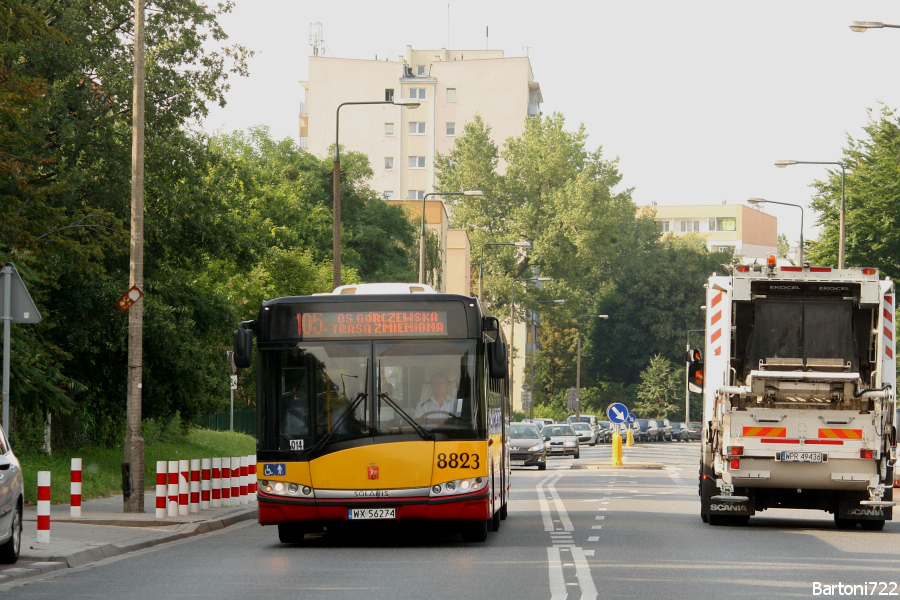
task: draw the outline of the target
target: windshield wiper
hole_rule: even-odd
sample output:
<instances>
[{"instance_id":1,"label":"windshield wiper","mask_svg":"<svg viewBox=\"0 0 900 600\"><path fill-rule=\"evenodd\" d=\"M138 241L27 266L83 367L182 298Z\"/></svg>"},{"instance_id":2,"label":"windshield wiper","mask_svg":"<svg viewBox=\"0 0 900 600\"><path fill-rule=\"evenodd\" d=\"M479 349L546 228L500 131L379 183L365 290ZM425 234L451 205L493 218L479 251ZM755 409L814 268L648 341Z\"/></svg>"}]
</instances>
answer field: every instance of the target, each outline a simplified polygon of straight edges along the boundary
<instances>
[{"instance_id":1,"label":"windshield wiper","mask_svg":"<svg viewBox=\"0 0 900 600\"><path fill-rule=\"evenodd\" d=\"M378 398L387 402L392 408L398 412L405 421L409 423L422 438L433 441L437 438L432 433L426 430L420 425L401 408L390 397L386 392L378 393Z\"/></svg>"},{"instance_id":2,"label":"windshield wiper","mask_svg":"<svg viewBox=\"0 0 900 600\"><path fill-rule=\"evenodd\" d=\"M360 403L367 398L366 392L359 392L347 409L341 414L336 423L333 424L330 431L323 436L315 445L310 448L309 453L314 454L328 444L333 437L336 430L353 414Z\"/></svg>"}]
</instances>

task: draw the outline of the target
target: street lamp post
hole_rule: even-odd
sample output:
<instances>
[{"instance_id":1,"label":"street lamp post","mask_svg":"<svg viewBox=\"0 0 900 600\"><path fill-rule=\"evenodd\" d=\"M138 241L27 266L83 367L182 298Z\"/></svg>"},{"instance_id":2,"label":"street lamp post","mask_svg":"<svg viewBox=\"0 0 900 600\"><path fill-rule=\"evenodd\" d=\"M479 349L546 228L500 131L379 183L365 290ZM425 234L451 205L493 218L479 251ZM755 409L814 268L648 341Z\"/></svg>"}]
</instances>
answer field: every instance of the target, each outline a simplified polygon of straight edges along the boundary
<instances>
[{"instance_id":1,"label":"street lamp post","mask_svg":"<svg viewBox=\"0 0 900 600\"><path fill-rule=\"evenodd\" d=\"M425 242L426 236L426 220L425 216L426 202L427 198L431 196L462 196L483 197L483 192L479 190L468 190L461 192L436 192L428 193L423 196L423 200L421 226L420 249L419 266L419 277L418 282L424 285Z\"/></svg>"},{"instance_id":2,"label":"street lamp post","mask_svg":"<svg viewBox=\"0 0 900 600\"><path fill-rule=\"evenodd\" d=\"M532 346L530 370L530 378L529 391L531 395L529 405L529 416L533 421L534 415L534 399L535 401L534 386L535 354L537 339L537 332L536 332L534 316L535 316L535 311L531 310L530 318L532 334ZM565 299L556 299L554 300L540 300L536 301L537 304L546 303L565 304Z\"/></svg>"},{"instance_id":3,"label":"street lamp post","mask_svg":"<svg viewBox=\"0 0 900 600\"><path fill-rule=\"evenodd\" d=\"M803 164L836 165L841 166L841 173L842 190L839 218L839 245L838 268L844 269L845 245L845 168L843 163L835 161L807 161L785 160L779 160L775 162L775 166L779 168L784 168L790 165Z\"/></svg>"},{"instance_id":4,"label":"street lamp post","mask_svg":"<svg viewBox=\"0 0 900 600\"><path fill-rule=\"evenodd\" d=\"M410 108L416 108L421 105L418 100L409 98L390 101L373 101L345 102L338 105L336 112L336 124L335 145L333 161L333 289L341 286L341 238L340 227L341 223L340 176L339 116L341 108L346 105L383 105L387 104L403 106Z\"/></svg>"},{"instance_id":5,"label":"street lamp post","mask_svg":"<svg viewBox=\"0 0 900 600\"><path fill-rule=\"evenodd\" d=\"M518 242L487 242L482 245L481 250L481 256L479 266L479 288L478 295L479 303L482 303L483 299L483 272L484 252L485 246L514 246L527 249L531 249L532 245L530 241L520 241Z\"/></svg>"},{"instance_id":6,"label":"street lamp post","mask_svg":"<svg viewBox=\"0 0 900 600\"><path fill-rule=\"evenodd\" d=\"M514 394L515 390L514 383L514 358L515 348L514 344L515 324L515 282L527 282L531 281L542 282L550 282L552 279L548 277L542 277L535 278L517 278L513 280L512 285L510 309L510 321L511 325L510 329L509 358L509 367L510 381L509 385L510 393Z\"/></svg>"},{"instance_id":7,"label":"street lamp post","mask_svg":"<svg viewBox=\"0 0 900 600\"><path fill-rule=\"evenodd\" d=\"M690 421L689 416L689 403L690 399L689 378L689 370L687 367L685 370L685 421L686 423ZM690 351L690 333L697 332L704 332L706 329L696 329L694 330L688 330L686 340L686 353Z\"/></svg>"},{"instance_id":8,"label":"street lamp post","mask_svg":"<svg viewBox=\"0 0 900 600\"><path fill-rule=\"evenodd\" d=\"M865 32L869 29L880 28L900 28L900 25L869 21L853 21L850 27L853 32Z\"/></svg>"},{"instance_id":9,"label":"street lamp post","mask_svg":"<svg viewBox=\"0 0 900 600\"><path fill-rule=\"evenodd\" d=\"M767 203L778 204L788 206L793 206L799 208L801 212L800 237L800 244L798 252L798 262L802 267L803 259L803 253L804 243L803 230L804 214L803 207L797 204L774 201L758 198L748 198L748 203L756 205Z\"/></svg>"},{"instance_id":10,"label":"street lamp post","mask_svg":"<svg viewBox=\"0 0 900 600\"><path fill-rule=\"evenodd\" d=\"M581 406L580 401L580 388L581 366L581 349L582 345L581 338L581 329L577 327L577 353L576 376L576 416L580 421L580 410ZM578 318L579 319L586 317L594 317L602 319L608 319L608 315L581 314Z\"/></svg>"}]
</instances>

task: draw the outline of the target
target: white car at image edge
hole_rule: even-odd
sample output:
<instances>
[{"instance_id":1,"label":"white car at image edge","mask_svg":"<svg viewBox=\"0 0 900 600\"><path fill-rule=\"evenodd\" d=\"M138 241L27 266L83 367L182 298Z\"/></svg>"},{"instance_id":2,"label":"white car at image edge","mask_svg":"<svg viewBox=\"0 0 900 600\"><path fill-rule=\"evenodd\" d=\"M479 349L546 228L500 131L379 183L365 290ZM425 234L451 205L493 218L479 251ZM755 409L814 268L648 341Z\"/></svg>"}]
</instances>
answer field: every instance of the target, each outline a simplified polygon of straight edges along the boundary
<instances>
[{"instance_id":1,"label":"white car at image edge","mask_svg":"<svg viewBox=\"0 0 900 600\"><path fill-rule=\"evenodd\" d=\"M12 564L17 562L21 550L23 511L24 503L23 480L20 463L13 453L7 438L0 427L0 563L7 564Z\"/></svg>"}]
</instances>

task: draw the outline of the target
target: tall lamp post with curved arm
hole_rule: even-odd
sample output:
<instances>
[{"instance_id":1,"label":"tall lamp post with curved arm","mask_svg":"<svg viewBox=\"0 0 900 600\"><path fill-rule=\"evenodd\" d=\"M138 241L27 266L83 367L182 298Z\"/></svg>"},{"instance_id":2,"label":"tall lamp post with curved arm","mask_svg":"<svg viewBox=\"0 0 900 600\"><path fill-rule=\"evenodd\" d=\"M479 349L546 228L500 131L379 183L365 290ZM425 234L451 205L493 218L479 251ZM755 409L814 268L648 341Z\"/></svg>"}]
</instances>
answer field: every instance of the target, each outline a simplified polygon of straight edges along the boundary
<instances>
[{"instance_id":1,"label":"tall lamp post with curved arm","mask_svg":"<svg viewBox=\"0 0 900 600\"><path fill-rule=\"evenodd\" d=\"M346 102L339 104L336 110L336 125L335 144L333 160L333 289L341 286L341 235L340 228L341 224L340 175L339 117L341 107L349 105L382 105L386 104L404 106L408 108L419 108L420 102L415 99L400 99L391 101L370 101Z\"/></svg>"},{"instance_id":2,"label":"tall lamp post with curved arm","mask_svg":"<svg viewBox=\"0 0 900 600\"><path fill-rule=\"evenodd\" d=\"M483 197L483 192L479 190L467 190L462 192L438 192L426 193L423 197L420 243L419 274L418 283L424 284L425 243L426 237L426 218L425 214L426 206L426 200L431 196L460 196Z\"/></svg>"},{"instance_id":3,"label":"tall lamp post with curved arm","mask_svg":"<svg viewBox=\"0 0 900 600\"><path fill-rule=\"evenodd\" d=\"M802 265L803 261L803 250L804 246L803 227L804 215L803 206L796 204L769 200L758 198L748 198L748 203L756 205L767 203L791 206L799 208L801 212L800 235L798 254L798 263Z\"/></svg>"},{"instance_id":4,"label":"tall lamp post with curved arm","mask_svg":"<svg viewBox=\"0 0 900 600\"><path fill-rule=\"evenodd\" d=\"M865 32L869 29L882 28L900 28L900 25L894 24L889 24L880 22L864 21L853 21L850 27L853 32Z\"/></svg>"},{"instance_id":5,"label":"tall lamp post with curved arm","mask_svg":"<svg viewBox=\"0 0 900 600\"><path fill-rule=\"evenodd\" d=\"M836 165L841 167L841 201L839 217L839 245L838 268L844 269L845 245L845 169L843 162L833 161L807 161L785 160L779 160L775 162L775 166L779 168L784 168L791 165L802 164Z\"/></svg>"},{"instance_id":6,"label":"tall lamp post with curved arm","mask_svg":"<svg viewBox=\"0 0 900 600\"><path fill-rule=\"evenodd\" d=\"M576 416L580 421L581 411L580 393L581 363L581 350L582 346L581 337L581 331L580 327L577 327L577 353L576 376ZM578 316L578 320L586 317L589 318L609 319L608 315L584 314Z\"/></svg>"}]
</instances>

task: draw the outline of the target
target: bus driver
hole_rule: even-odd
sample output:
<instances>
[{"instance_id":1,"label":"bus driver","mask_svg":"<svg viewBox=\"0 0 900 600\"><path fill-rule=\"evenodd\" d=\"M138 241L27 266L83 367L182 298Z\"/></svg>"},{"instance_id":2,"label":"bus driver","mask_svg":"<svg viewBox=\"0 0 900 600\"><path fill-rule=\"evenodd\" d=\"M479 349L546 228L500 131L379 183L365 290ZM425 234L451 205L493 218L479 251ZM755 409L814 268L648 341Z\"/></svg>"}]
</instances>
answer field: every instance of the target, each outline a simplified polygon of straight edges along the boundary
<instances>
[{"instance_id":1,"label":"bus driver","mask_svg":"<svg viewBox=\"0 0 900 600\"><path fill-rule=\"evenodd\" d=\"M416 408L414 416L417 418L428 415L428 418L445 419L451 416L455 417L459 417L458 403L458 399L449 394L449 380L445 374L440 372L436 372L431 376L430 380L432 395L421 402Z\"/></svg>"}]
</instances>

